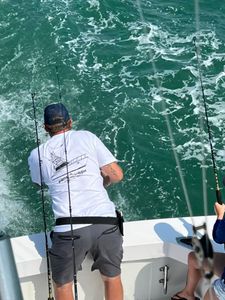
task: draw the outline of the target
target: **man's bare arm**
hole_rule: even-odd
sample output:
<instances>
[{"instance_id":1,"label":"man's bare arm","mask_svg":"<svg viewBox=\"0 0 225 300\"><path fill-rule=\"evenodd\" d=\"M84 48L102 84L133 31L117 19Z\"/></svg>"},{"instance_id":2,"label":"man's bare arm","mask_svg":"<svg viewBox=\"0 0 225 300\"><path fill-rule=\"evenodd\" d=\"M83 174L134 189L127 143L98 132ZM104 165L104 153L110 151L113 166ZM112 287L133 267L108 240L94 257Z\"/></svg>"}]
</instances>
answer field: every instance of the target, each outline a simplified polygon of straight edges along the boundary
<instances>
[{"instance_id":1,"label":"man's bare arm","mask_svg":"<svg viewBox=\"0 0 225 300\"><path fill-rule=\"evenodd\" d=\"M123 178L123 172L120 166L115 162L112 163L107 165L106 165L100 168L101 172L101 174L104 180L103 183L105 187L106 187L113 183L116 183L122 180Z\"/></svg>"}]
</instances>

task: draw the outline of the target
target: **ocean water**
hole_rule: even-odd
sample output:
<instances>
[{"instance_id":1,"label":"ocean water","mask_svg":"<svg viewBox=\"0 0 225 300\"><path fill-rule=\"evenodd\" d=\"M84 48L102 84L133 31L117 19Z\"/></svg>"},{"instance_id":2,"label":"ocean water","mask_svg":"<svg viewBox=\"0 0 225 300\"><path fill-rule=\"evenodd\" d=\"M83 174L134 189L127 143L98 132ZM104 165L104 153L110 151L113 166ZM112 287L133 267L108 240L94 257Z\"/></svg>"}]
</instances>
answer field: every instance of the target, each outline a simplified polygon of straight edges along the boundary
<instances>
[{"instance_id":1,"label":"ocean water","mask_svg":"<svg viewBox=\"0 0 225 300\"><path fill-rule=\"evenodd\" d=\"M202 169L206 170L206 180L208 213L212 215L215 198L215 181L213 171L206 124L202 117L200 104L202 98L196 54L193 38L197 37L200 64L219 179L221 185L225 165L224 161L225 95L225 41L224 30L225 1L217 1L137 0L63 0L0 0L0 187L0 230L12 236L16 236L43 231L43 219L40 193L31 183L27 163L29 152L36 146L36 142L31 93L36 93L35 103L37 115L39 139L42 143L48 138L43 129L43 109L48 104L59 100L59 89L56 73L58 69L62 98L71 113L74 129L87 129L98 135L118 159L125 175L123 182L108 189L110 197L123 212L126 220L187 216L190 214L174 157L173 148L177 153L189 199L194 215L204 215ZM48 229L53 223L50 201L45 190L46 214ZM172 146L166 120L169 122L174 140Z\"/></svg>"}]
</instances>

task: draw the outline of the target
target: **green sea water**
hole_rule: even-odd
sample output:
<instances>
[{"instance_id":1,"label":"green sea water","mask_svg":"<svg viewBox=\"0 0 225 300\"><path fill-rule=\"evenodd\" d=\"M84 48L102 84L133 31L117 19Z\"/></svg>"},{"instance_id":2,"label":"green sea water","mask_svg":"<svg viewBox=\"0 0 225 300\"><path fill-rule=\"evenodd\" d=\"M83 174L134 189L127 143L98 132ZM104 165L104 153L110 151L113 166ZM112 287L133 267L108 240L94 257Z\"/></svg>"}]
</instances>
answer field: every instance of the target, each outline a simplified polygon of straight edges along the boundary
<instances>
[{"instance_id":1,"label":"green sea water","mask_svg":"<svg viewBox=\"0 0 225 300\"><path fill-rule=\"evenodd\" d=\"M225 166L224 162L225 152L224 146L225 108L224 94L225 86L225 21L225 1L215 1L209 0L199 1L199 10L196 14L197 1L153 0L134 1L128 0L24 0L0 0L0 166L0 230L12 236L24 235L44 230L40 193L31 183L27 163L28 154L36 146L36 142L31 93L36 92L35 102L37 115L39 137L42 143L48 138L43 130L43 109L48 104L59 100L59 91L56 74L56 66L58 69L63 101L70 111L74 122L73 129L87 129L98 135L111 151L116 155L125 174L123 182L108 189L110 197L123 212L126 220L187 216L189 215L165 119L167 112L175 143L174 148L178 156L194 215L203 215L202 169L203 147L206 158L205 164L209 214L213 214L213 204L215 200L215 183L206 128L204 120L205 135L199 127L199 104L201 100L201 93L195 48L192 40L197 35L200 52L200 62L218 173L221 182ZM47 224L50 229L53 223L50 200L45 190ZM167 106L164 110L162 103Z\"/></svg>"}]
</instances>

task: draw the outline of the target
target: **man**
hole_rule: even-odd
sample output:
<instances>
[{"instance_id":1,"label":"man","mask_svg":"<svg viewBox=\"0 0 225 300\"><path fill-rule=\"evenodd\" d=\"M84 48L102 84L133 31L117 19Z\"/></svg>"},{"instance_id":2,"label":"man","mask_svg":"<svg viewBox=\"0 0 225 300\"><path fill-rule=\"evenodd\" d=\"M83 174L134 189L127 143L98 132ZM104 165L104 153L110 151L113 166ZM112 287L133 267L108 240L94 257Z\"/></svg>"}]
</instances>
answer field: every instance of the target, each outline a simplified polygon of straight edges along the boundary
<instances>
[{"instance_id":1,"label":"man","mask_svg":"<svg viewBox=\"0 0 225 300\"><path fill-rule=\"evenodd\" d=\"M56 300L73 300L72 286L74 273L73 261L76 267L76 272L80 269L83 261L88 252L92 255L94 262L92 266L92 270L98 269L101 273L105 288L105 300L123 300L123 289L120 276L120 266L123 252L122 247L122 236L119 228L114 205L109 198L105 186L121 181L123 177L123 173L116 159L100 140L93 134L87 131L72 131L72 121L67 110L62 103L49 104L44 110L44 125L51 138L32 151L28 160L32 181L41 185L39 161L41 161L42 182L48 186L52 202L52 207L56 221L52 239L52 247L50 251L50 256ZM99 220L107 220L103 225ZM74 245L74 257L73 256L72 245ZM79 217L82 217L83 223Z\"/></svg>"}]
</instances>

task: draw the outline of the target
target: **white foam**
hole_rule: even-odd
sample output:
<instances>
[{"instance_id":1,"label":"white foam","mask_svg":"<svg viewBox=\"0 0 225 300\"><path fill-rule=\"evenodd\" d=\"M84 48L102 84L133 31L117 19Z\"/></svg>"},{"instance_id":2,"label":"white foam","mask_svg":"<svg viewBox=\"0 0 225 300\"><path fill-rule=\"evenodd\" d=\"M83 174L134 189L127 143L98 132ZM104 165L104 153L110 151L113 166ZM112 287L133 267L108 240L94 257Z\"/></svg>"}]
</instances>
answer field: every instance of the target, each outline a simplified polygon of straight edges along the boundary
<instances>
[{"instance_id":1,"label":"white foam","mask_svg":"<svg viewBox=\"0 0 225 300\"><path fill-rule=\"evenodd\" d=\"M90 7L91 8L95 8L99 9L100 4L98 0L88 0L87 2L89 3Z\"/></svg>"},{"instance_id":2,"label":"white foam","mask_svg":"<svg viewBox=\"0 0 225 300\"><path fill-rule=\"evenodd\" d=\"M7 172L7 166L5 165L0 167L0 196L1 200L0 211L0 231L5 231L14 228L14 234L16 234L16 229L14 223L14 221L19 219L20 218L26 218L28 217L27 212L27 208L26 208L24 203L21 201L16 200L10 192L11 188L11 185L12 181L10 177L9 172Z\"/></svg>"},{"instance_id":3,"label":"white foam","mask_svg":"<svg viewBox=\"0 0 225 300\"><path fill-rule=\"evenodd\" d=\"M16 134L22 130L26 139L32 141L35 145L35 132L32 108L31 97L26 91L21 91L19 95L12 93L8 93L7 98L0 96L0 130L1 138L0 145L1 149L0 156L0 196L1 200L0 211L0 230L6 231L8 233L15 235L25 234L31 231L32 218L31 218L28 204L31 200L29 194L24 193L20 196L20 189L17 191L17 185L22 183L28 178L26 173L21 174L20 178L14 178L14 168L17 168L20 164L22 165L27 162L22 161L22 157L18 156L13 162L9 161L8 148L4 145L12 145L10 148L13 152L13 145L18 142ZM39 136L41 140L46 139L43 128ZM29 144L24 145L24 150L28 154ZM19 101L22 97L23 102ZM10 154L12 157L13 153Z\"/></svg>"}]
</instances>

